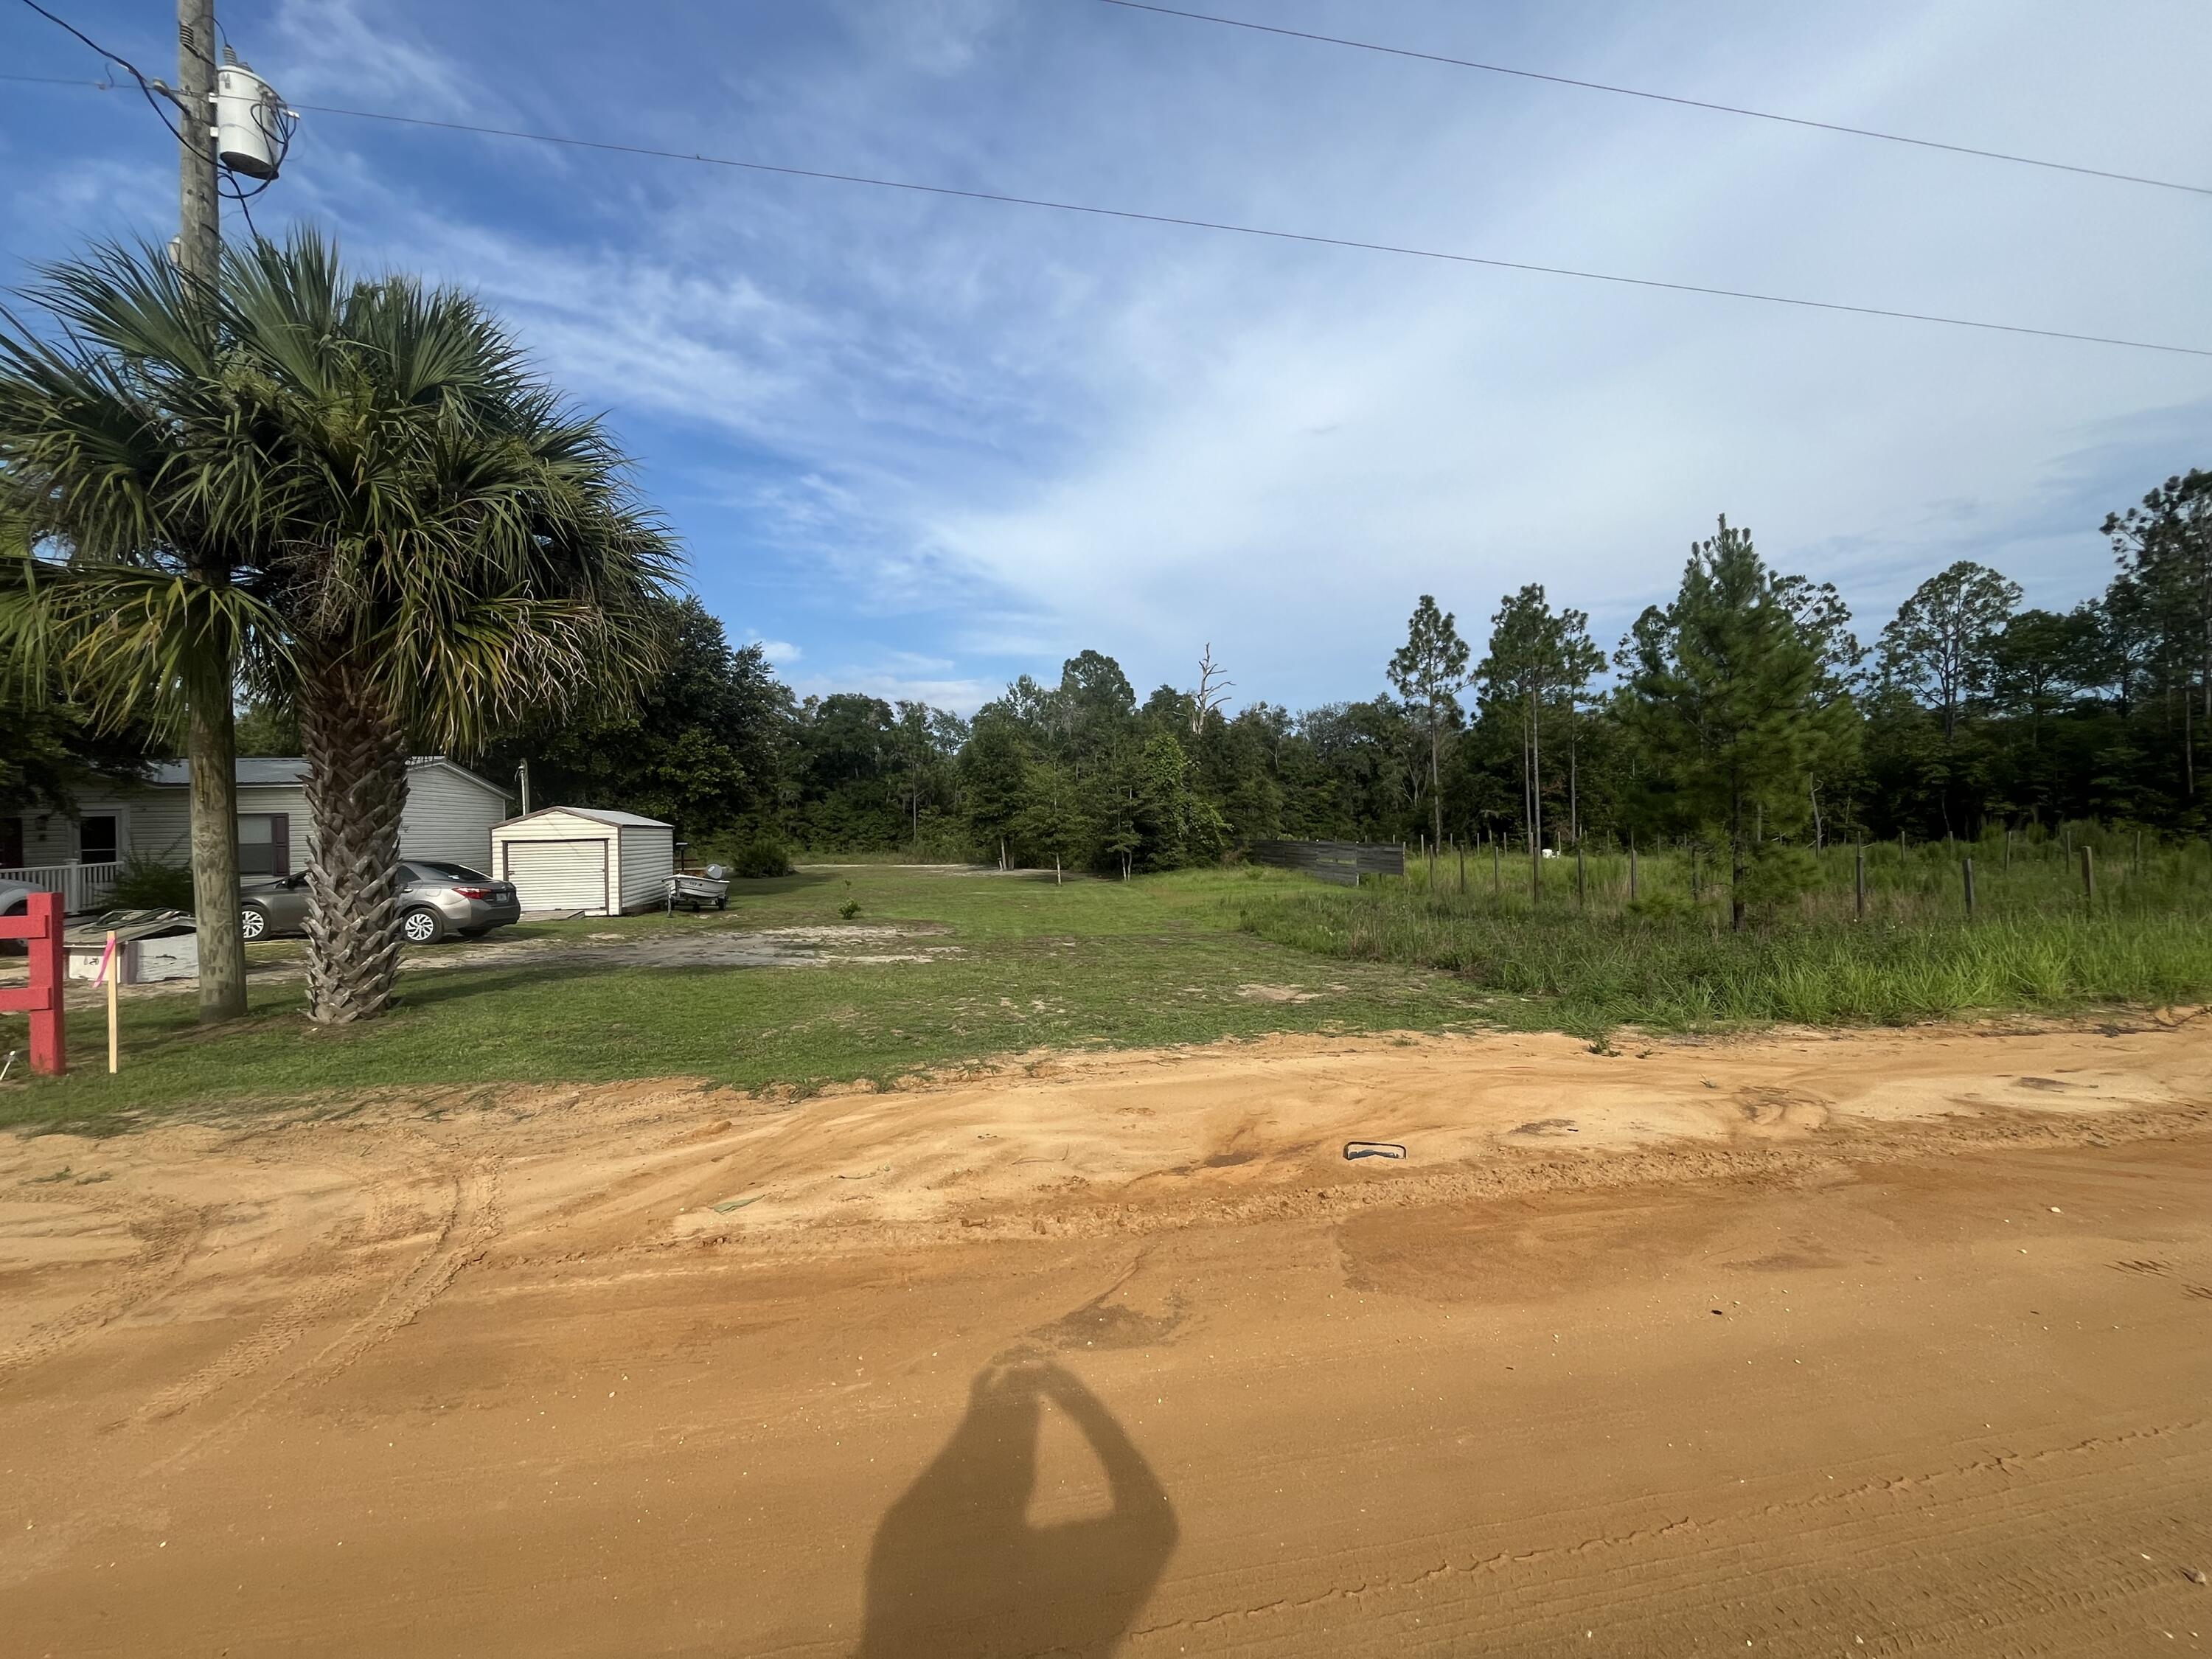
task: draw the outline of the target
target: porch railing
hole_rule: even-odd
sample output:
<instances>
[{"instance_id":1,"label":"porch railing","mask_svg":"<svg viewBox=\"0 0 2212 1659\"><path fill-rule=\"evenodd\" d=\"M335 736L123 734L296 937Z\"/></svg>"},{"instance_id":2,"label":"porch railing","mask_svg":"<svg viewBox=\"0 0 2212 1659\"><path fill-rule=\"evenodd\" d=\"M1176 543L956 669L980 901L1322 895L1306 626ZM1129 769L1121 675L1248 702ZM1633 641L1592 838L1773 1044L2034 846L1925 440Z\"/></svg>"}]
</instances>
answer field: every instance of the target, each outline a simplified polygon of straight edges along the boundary
<instances>
[{"instance_id":1,"label":"porch railing","mask_svg":"<svg viewBox=\"0 0 2212 1659\"><path fill-rule=\"evenodd\" d=\"M110 894L122 867L119 861L93 863L72 863L50 866L0 868L0 883L17 882L38 890L62 894L65 911L72 915L90 912Z\"/></svg>"}]
</instances>

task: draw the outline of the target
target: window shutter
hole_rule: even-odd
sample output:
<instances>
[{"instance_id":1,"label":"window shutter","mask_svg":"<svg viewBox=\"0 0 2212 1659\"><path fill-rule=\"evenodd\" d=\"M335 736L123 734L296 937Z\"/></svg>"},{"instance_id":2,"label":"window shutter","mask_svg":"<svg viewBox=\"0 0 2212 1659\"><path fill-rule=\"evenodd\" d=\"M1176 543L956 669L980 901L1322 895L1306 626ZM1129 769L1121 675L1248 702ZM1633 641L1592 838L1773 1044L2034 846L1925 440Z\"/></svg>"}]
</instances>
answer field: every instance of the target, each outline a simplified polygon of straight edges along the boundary
<instances>
[{"instance_id":1,"label":"window shutter","mask_svg":"<svg viewBox=\"0 0 2212 1659\"><path fill-rule=\"evenodd\" d=\"M272 842L273 875L284 878L291 873L289 858L289 815L285 813L270 814Z\"/></svg>"}]
</instances>

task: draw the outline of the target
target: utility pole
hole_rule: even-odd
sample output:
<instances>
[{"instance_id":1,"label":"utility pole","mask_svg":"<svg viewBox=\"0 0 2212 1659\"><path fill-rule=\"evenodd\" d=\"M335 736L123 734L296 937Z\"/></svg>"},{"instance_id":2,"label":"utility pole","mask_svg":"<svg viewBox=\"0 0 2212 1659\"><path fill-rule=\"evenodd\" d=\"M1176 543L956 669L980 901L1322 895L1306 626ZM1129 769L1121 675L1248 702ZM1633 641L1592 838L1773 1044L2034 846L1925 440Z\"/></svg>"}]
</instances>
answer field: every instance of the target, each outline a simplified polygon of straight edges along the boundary
<instances>
[{"instance_id":1,"label":"utility pole","mask_svg":"<svg viewBox=\"0 0 2212 1659\"><path fill-rule=\"evenodd\" d=\"M198 1018L204 1023L242 1017L247 1009L240 913L232 647L227 635L218 633L191 645L182 675L188 708L187 752L190 773L191 847L198 965ZM202 297L212 295L219 280L221 238L216 112L216 33L213 0L178 0L181 220L175 258L188 286ZM228 586L231 572L227 549L205 545L195 550L191 574L210 586Z\"/></svg>"},{"instance_id":2,"label":"utility pole","mask_svg":"<svg viewBox=\"0 0 2212 1659\"><path fill-rule=\"evenodd\" d=\"M217 278L221 241L214 94L216 33L213 0L178 0L179 43L179 94L184 142L180 155L180 230L177 262L188 277L212 284Z\"/></svg>"}]
</instances>

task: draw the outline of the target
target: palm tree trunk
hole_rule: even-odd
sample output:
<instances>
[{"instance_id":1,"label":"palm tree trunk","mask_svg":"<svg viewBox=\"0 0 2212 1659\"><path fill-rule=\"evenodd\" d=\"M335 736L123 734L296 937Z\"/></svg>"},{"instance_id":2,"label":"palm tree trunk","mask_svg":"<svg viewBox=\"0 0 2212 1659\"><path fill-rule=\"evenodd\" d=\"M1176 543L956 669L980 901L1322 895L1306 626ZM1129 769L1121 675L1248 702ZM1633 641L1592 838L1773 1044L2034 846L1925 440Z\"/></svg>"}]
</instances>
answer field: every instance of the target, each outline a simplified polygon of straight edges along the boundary
<instances>
[{"instance_id":1,"label":"palm tree trunk","mask_svg":"<svg viewBox=\"0 0 2212 1659\"><path fill-rule=\"evenodd\" d=\"M186 739L190 780L190 846L198 965L198 1018L204 1023L240 1018L246 1012L246 988L240 919L234 719L228 641L201 639L190 650L184 687L189 710Z\"/></svg>"},{"instance_id":2,"label":"palm tree trunk","mask_svg":"<svg viewBox=\"0 0 2212 1659\"><path fill-rule=\"evenodd\" d=\"M316 840L308 870L308 990L310 1018L331 1025L378 1016L391 1005L400 946L397 908L399 828L407 788L405 735L356 669L343 663L303 664L300 702L301 731L309 771L305 787Z\"/></svg>"}]
</instances>

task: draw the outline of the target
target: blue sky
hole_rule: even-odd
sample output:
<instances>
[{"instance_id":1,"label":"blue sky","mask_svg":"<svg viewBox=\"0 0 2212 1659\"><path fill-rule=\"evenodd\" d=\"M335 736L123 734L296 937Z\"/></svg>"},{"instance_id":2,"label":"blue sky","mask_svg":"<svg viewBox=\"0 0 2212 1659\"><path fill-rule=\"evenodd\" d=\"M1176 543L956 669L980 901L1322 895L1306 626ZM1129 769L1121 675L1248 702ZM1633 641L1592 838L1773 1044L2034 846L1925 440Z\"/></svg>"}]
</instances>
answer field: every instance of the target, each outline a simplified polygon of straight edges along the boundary
<instances>
[{"instance_id":1,"label":"blue sky","mask_svg":"<svg viewBox=\"0 0 2212 1659\"><path fill-rule=\"evenodd\" d=\"M1091 646L1119 657L1138 685L1188 684L1207 641L1247 698L1304 704L1375 693L1418 593L1433 592L1480 647L1499 595L1531 580L1587 611L1608 647L1723 511L1778 564L1839 583L1869 637L1919 577L1960 556L1996 563L2042 604L2067 605L2101 586L2112 566L2096 523L2172 471L2212 461L2212 361L1934 328L612 155L309 113L283 180L255 206L264 231L303 217L332 227L358 262L404 266L478 289L578 399L606 411L688 548L693 584L738 640L761 638L800 691L855 689L971 708L1007 680ZM1080 0L763 0L610 8L559 0L228 0L232 43L289 99L1727 286L2211 347L2212 201L1221 29ZM2212 184L2212 39L2196 0L1777 7L1753 0L1666 8L1425 0L1218 0L1224 14L2087 164ZM136 94L0 84L0 276L11 284L90 236L171 233L173 152ZM55 0L55 7L155 73L174 70L169 7L157 0ZM96 74L96 60L27 9L3 0L0 61L9 74Z\"/></svg>"}]
</instances>

